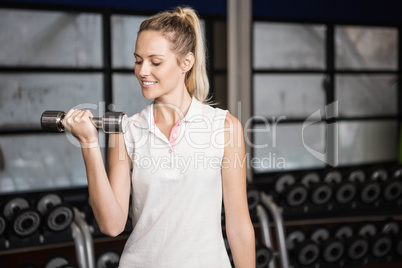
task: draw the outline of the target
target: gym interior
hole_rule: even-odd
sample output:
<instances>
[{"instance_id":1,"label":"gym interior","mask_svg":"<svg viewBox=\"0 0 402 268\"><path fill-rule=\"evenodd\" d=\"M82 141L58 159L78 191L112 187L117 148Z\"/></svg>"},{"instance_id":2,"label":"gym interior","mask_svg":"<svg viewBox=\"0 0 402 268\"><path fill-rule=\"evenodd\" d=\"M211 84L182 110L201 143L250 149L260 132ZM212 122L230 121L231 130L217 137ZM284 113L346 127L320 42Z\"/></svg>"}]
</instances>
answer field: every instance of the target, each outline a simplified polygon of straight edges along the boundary
<instances>
[{"instance_id":1,"label":"gym interior","mask_svg":"<svg viewBox=\"0 0 402 268\"><path fill-rule=\"evenodd\" d=\"M210 93L217 107L229 110L243 125L247 157L248 205L255 232L257 267L316 267L402 267L402 138L401 134L402 100L402 3L391 0L346 1L212 0L155 1L18 0L0 2L0 266L8 268L37 267L51 268L62 267L96 268L117 267L124 245L133 228L130 214L124 233L114 238L103 235L98 228L89 202L85 168L78 142L69 134L44 132L42 113L47 110L66 111L71 108L88 109L102 121L110 111L114 120L121 110L132 116L150 103L142 95L133 72L134 61L133 54L138 27L145 18L158 12L180 5L189 5L199 13L207 49ZM103 155L107 157L107 131L98 131ZM222 232L225 237L225 216L222 212ZM58 115L51 114L47 118L54 119Z\"/></svg>"}]
</instances>

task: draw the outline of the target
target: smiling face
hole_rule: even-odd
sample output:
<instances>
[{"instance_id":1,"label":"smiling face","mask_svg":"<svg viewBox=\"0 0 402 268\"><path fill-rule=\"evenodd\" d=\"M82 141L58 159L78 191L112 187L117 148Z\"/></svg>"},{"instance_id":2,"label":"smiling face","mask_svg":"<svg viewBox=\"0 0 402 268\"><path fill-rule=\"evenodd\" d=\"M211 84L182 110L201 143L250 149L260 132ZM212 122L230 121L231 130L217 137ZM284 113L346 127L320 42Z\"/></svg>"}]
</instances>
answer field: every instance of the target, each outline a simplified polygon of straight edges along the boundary
<instances>
[{"instance_id":1,"label":"smiling face","mask_svg":"<svg viewBox=\"0 0 402 268\"><path fill-rule=\"evenodd\" d=\"M180 65L175 54L169 49L169 41L161 34L155 31L147 31L140 32L137 38L136 47L134 55L136 60L135 67L135 74L141 86L143 96L147 99L157 98L164 95L179 94L180 90L185 90L185 82L184 84L185 74L184 70Z\"/></svg>"}]
</instances>

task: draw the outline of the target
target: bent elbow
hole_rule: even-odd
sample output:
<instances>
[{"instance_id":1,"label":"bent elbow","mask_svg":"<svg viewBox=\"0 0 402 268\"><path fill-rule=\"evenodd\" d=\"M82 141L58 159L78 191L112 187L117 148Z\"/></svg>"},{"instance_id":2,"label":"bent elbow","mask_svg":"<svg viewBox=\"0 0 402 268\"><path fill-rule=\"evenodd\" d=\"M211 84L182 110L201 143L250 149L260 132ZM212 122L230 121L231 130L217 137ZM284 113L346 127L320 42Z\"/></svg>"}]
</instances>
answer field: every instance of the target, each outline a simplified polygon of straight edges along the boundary
<instances>
[{"instance_id":1,"label":"bent elbow","mask_svg":"<svg viewBox=\"0 0 402 268\"><path fill-rule=\"evenodd\" d=\"M100 225L100 231L105 235L111 237L116 237L121 234L124 230L124 225L123 227L119 226L113 226L107 227L105 226L101 227Z\"/></svg>"}]
</instances>

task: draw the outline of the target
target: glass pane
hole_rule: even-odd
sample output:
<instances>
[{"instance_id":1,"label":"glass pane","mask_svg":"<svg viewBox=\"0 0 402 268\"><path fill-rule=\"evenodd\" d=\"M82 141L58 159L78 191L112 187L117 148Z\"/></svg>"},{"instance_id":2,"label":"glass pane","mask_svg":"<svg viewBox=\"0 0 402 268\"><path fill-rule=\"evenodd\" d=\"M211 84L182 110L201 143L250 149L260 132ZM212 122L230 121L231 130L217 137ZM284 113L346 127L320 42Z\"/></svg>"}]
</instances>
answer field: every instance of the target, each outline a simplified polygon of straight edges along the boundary
<instances>
[{"instance_id":1,"label":"glass pane","mask_svg":"<svg viewBox=\"0 0 402 268\"><path fill-rule=\"evenodd\" d=\"M397 160L398 147L397 134L397 121L372 121L368 122L339 122L339 165L350 165L364 163L369 163L381 161L393 161Z\"/></svg>"},{"instance_id":2,"label":"glass pane","mask_svg":"<svg viewBox=\"0 0 402 268\"><path fill-rule=\"evenodd\" d=\"M325 91L323 87L323 83L324 77L321 75L263 75L258 74L254 76L254 115L259 115L267 117L276 116L274 117L284 116L294 118L305 118L321 108L325 107Z\"/></svg>"},{"instance_id":3,"label":"glass pane","mask_svg":"<svg viewBox=\"0 0 402 268\"><path fill-rule=\"evenodd\" d=\"M145 16L112 15L111 19L112 35L112 59L113 61L112 66L115 68L127 68L134 69L134 58L133 54L135 50L135 47L137 35L140 25L147 17Z\"/></svg>"},{"instance_id":4,"label":"glass pane","mask_svg":"<svg viewBox=\"0 0 402 268\"><path fill-rule=\"evenodd\" d=\"M0 137L0 148L4 156L4 169L0 171L0 193L53 189L60 188L67 188L87 185L85 168L80 148L70 142L66 135L61 134L57 135L4 136Z\"/></svg>"},{"instance_id":5,"label":"glass pane","mask_svg":"<svg viewBox=\"0 0 402 268\"><path fill-rule=\"evenodd\" d=\"M257 69L272 68L301 69L317 68L322 69L325 67L325 26L321 25L312 25L259 22L255 22L253 34L253 67Z\"/></svg>"},{"instance_id":6,"label":"glass pane","mask_svg":"<svg viewBox=\"0 0 402 268\"><path fill-rule=\"evenodd\" d=\"M116 111L123 111L129 116L133 115L140 112L144 108L154 100L148 100L143 97L142 93L141 88L137 79L134 74L114 74L113 77L113 102L115 106L114 109Z\"/></svg>"},{"instance_id":7,"label":"glass pane","mask_svg":"<svg viewBox=\"0 0 402 268\"><path fill-rule=\"evenodd\" d=\"M101 106L102 104L103 94L102 75L74 74L0 74L0 112L2 115L0 118L0 127L4 129L21 129L40 128L40 117L44 110L58 110L67 111L71 108L86 109L90 109L100 111L93 114L99 117L99 112L103 111Z\"/></svg>"},{"instance_id":8,"label":"glass pane","mask_svg":"<svg viewBox=\"0 0 402 268\"><path fill-rule=\"evenodd\" d=\"M396 76L388 75L336 75L336 95L339 102L339 116L372 116L393 115L397 115L397 89Z\"/></svg>"},{"instance_id":9,"label":"glass pane","mask_svg":"<svg viewBox=\"0 0 402 268\"><path fill-rule=\"evenodd\" d=\"M226 26L227 28L226 22L222 21L216 21L214 24L213 32L214 42L214 67L217 69L225 69L227 66L227 31Z\"/></svg>"},{"instance_id":10,"label":"glass pane","mask_svg":"<svg viewBox=\"0 0 402 268\"><path fill-rule=\"evenodd\" d=\"M259 173L264 172L324 167L325 163L314 157L307 149L308 147L322 155L325 151L325 123L314 123L303 129L303 124L277 124L261 125L255 127L254 143L250 144L254 151L254 156L251 161L254 172ZM251 135L249 133L246 138L246 142L249 142L248 137ZM266 148L260 148L264 146Z\"/></svg>"},{"instance_id":11,"label":"glass pane","mask_svg":"<svg viewBox=\"0 0 402 268\"><path fill-rule=\"evenodd\" d=\"M335 31L336 49L336 68L359 69L387 69L396 70L398 65L398 32L396 28L368 27L342 26L338 26Z\"/></svg>"},{"instance_id":12,"label":"glass pane","mask_svg":"<svg viewBox=\"0 0 402 268\"><path fill-rule=\"evenodd\" d=\"M4 66L52 66L75 67L100 67L102 63L102 45L101 16L94 14L68 13L60 12L38 11L25 11L4 9L0 9L0 64Z\"/></svg>"}]
</instances>

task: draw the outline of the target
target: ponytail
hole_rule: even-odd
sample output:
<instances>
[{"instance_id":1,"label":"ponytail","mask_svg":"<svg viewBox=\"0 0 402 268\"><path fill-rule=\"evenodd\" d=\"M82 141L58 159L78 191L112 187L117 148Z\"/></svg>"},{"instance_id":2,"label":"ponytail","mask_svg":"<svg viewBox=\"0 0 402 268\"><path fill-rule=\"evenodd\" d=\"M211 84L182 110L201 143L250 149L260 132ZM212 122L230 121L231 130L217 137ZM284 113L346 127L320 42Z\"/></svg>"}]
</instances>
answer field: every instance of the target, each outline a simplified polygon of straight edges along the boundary
<instances>
[{"instance_id":1,"label":"ponytail","mask_svg":"<svg viewBox=\"0 0 402 268\"><path fill-rule=\"evenodd\" d=\"M192 52L194 56L194 63L192 68L186 73L185 80L185 84L190 95L196 97L200 102L207 103L211 102L209 97L208 99L209 87L209 83L206 70L206 53L203 36L201 30L199 18L194 9L187 7L178 7L173 11L168 11L162 12L150 17L141 24L138 34L143 31L148 30L153 30L159 32L165 36L171 45L171 50L177 55L178 59Z\"/></svg>"}]
</instances>

